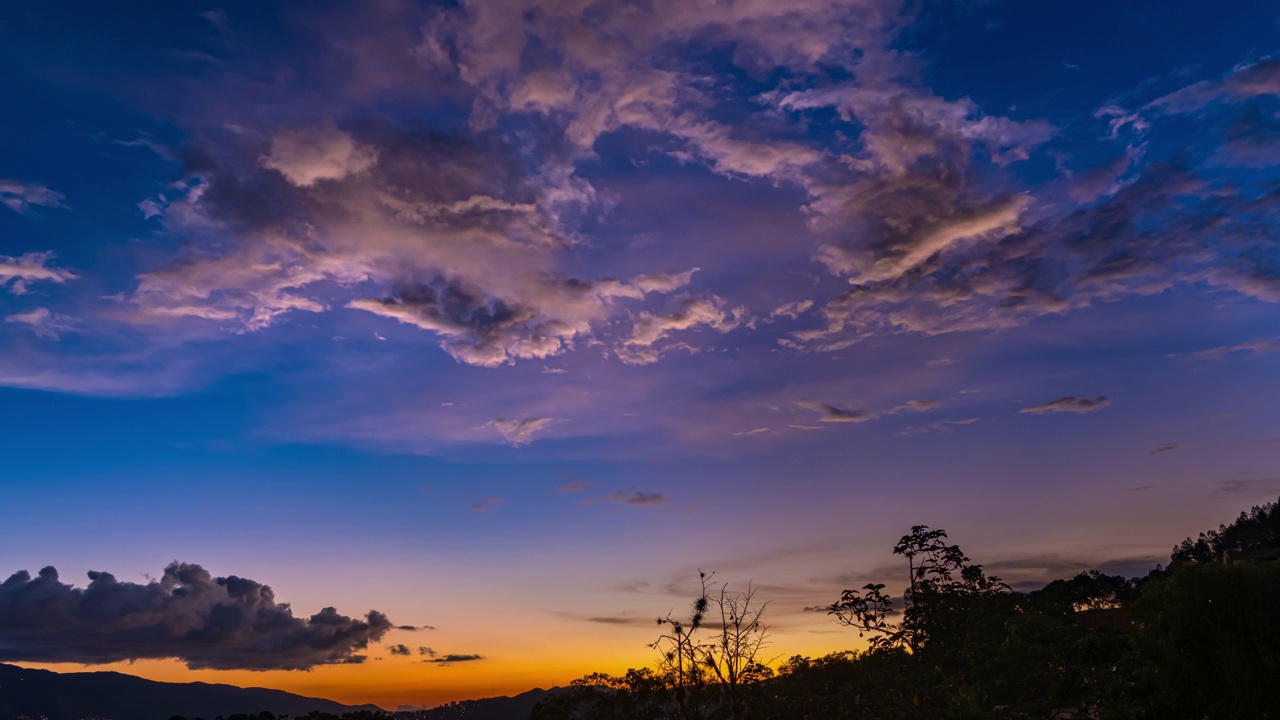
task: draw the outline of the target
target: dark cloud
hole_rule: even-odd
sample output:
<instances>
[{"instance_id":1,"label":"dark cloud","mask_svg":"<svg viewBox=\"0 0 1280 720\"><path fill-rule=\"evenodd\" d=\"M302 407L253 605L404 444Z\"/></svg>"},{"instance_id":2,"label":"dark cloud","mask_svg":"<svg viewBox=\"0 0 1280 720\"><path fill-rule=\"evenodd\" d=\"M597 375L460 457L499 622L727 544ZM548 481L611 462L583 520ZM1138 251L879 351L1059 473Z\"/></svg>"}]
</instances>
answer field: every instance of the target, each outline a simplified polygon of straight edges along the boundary
<instances>
[{"instance_id":1,"label":"dark cloud","mask_svg":"<svg viewBox=\"0 0 1280 720\"><path fill-rule=\"evenodd\" d=\"M484 656L476 654L447 654L421 661L421 662L443 665L449 665L455 663L485 660Z\"/></svg>"},{"instance_id":2,"label":"dark cloud","mask_svg":"<svg viewBox=\"0 0 1280 720\"><path fill-rule=\"evenodd\" d=\"M399 656L407 656L411 654L411 650L407 645L401 644L397 644L389 647L389 651L392 655Z\"/></svg>"},{"instance_id":3,"label":"dark cloud","mask_svg":"<svg viewBox=\"0 0 1280 720\"><path fill-rule=\"evenodd\" d=\"M1111 401L1105 396L1091 398L1080 396L1065 396L1055 400L1023 408L1019 413L1026 414L1039 414L1064 412L1071 413L1087 413L1099 410L1110 405Z\"/></svg>"},{"instance_id":4,"label":"dark cloud","mask_svg":"<svg viewBox=\"0 0 1280 720\"><path fill-rule=\"evenodd\" d=\"M591 616L584 619L588 622L609 625L650 626L654 624L652 619L641 618L633 616Z\"/></svg>"},{"instance_id":5,"label":"dark cloud","mask_svg":"<svg viewBox=\"0 0 1280 720\"><path fill-rule=\"evenodd\" d=\"M665 504L666 500L665 496L660 493L635 491L627 492L623 491L605 498L613 502L618 502L633 506L657 506Z\"/></svg>"},{"instance_id":6,"label":"dark cloud","mask_svg":"<svg viewBox=\"0 0 1280 720\"><path fill-rule=\"evenodd\" d=\"M417 649L418 654L423 656L432 657L432 658L436 657L436 653L434 649L430 647L424 646L419 646Z\"/></svg>"},{"instance_id":7,"label":"dark cloud","mask_svg":"<svg viewBox=\"0 0 1280 720\"><path fill-rule=\"evenodd\" d=\"M1159 446L1149 451L1148 450L1148 455L1156 455L1172 451L1180 448L1183 446L1178 443L1166 443Z\"/></svg>"},{"instance_id":8,"label":"dark cloud","mask_svg":"<svg viewBox=\"0 0 1280 720\"><path fill-rule=\"evenodd\" d=\"M1213 490L1214 496L1224 496L1228 497L1239 496L1257 497L1274 495L1280 488L1280 478L1258 477L1240 478L1221 481Z\"/></svg>"},{"instance_id":9,"label":"dark cloud","mask_svg":"<svg viewBox=\"0 0 1280 720\"><path fill-rule=\"evenodd\" d=\"M876 419L879 415L873 411L861 409L847 409L824 403L805 401L797 401L796 406L818 413L820 422L833 423L861 423Z\"/></svg>"},{"instance_id":10,"label":"dark cloud","mask_svg":"<svg viewBox=\"0 0 1280 720\"><path fill-rule=\"evenodd\" d=\"M1196 174L1178 162L1146 164L1134 177L1116 178L1097 200L1086 202L1046 200L979 240L927 243L925 251L901 256L911 261L886 260L888 270L854 275L852 288L823 306L824 328L796 332L787 344L800 348L838 349L881 332L907 332L931 335L954 332L1003 329L1022 325L1036 318L1131 296L1153 295L1179 285L1200 283L1269 301L1280 301L1280 274L1271 227L1280 211L1280 197L1272 193L1249 193ZM891 212L869 204L865 213Z\"/></svg>"},{"instance_id":11,"label":"dark cloud","mask_svg":"<svg viewBox=\"0 0 1280 720\"><path fill-rule=\"evenodd\" d=\"M103 663L150 658L176 658L192 668L264 670L305 669L325 664L362 662L366 657L357 653L378 640L393 626L385 615L372 610L364 620L352 619L328 607L306 619L294 617L288 604L277 603L269 586L235 576L214 578L200 565L175 562L166 567L162 577L145 585L119 581L106 572L89 572L90 583L83 590L60 582L55 568L45 567L34 579L25 571L17 572L0 585L0 661Z\"/></svg>"}]
</instances>

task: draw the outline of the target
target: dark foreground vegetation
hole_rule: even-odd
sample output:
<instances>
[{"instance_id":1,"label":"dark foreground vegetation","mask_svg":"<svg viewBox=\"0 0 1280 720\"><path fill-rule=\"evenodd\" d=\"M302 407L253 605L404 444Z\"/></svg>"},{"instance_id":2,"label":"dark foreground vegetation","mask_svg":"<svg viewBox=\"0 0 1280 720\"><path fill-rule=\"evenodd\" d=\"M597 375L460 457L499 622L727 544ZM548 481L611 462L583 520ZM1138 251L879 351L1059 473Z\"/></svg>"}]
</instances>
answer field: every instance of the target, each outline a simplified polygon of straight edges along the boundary
<instances>
[{"instance_id":1,"label":"dark foreground vegetation","mask_svg":"<svg viewBox=\"0 0 1280 720\"><path fill-rule=\"evenodd\" d=\"M892 549L904 562L903 590L894 598L879 584L847 591L827 609L833 620L871 640L868 651L835 653L821 658L792 657L773 670L762 664L766 635L762 606L752 590L732 594L703 575L703 589L687 617L661 619L660 662L655 669L628 670L623 676L589 675L534 708L531 720L878 720L1072 718L1178 720L1244 720L1280 718L1280 507L1270 502L1174 548L1170 564L1136 580L1090 571L1031 592L1016 592L964 555L943 531L917 526Z\"/></svg>"}]
</instances>

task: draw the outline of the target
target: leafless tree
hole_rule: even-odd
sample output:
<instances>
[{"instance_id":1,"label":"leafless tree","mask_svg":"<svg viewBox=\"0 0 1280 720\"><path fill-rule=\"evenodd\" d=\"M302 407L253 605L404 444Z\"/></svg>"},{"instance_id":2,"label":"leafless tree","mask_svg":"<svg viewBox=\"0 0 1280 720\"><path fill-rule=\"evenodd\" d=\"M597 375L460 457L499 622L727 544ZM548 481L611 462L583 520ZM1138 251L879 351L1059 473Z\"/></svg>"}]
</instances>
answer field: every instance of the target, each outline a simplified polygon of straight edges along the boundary
<instances>
[{"instance_id":1,"label":"leafless tree","mask_svg":"<svg viewBox=\"0 0 1280 720\"><path fill-rule=\"evenodd\" d=\"M738 720L744 715L742 686L762 679L772 674L766 662L762 662L760 655L768 640L768 631L761 619L768 605L757 600L755 587L749 583L744 592L729 592L727 583L721 585L715 602L720 616L720 630L713 640L697 646L701 661L716 679L724 697L730 720Z\"/></svg>"}]
</instances>

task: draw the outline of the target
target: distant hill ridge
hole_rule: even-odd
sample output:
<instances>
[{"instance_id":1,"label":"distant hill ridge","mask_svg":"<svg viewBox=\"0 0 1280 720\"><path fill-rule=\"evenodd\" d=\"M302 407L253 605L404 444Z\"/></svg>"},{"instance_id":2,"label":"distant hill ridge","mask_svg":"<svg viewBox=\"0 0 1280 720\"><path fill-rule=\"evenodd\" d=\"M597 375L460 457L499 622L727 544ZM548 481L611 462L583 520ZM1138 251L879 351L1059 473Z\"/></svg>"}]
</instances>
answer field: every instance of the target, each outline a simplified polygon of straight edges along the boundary
<instances>
[{"instance_id":1,"label":"distant hill ridge","mask_svg":"<svg viewBox=\"0 0 1280 720\"><path fill-rule=\"evenodd\" d=\"M301 696L283 691L263 688L243 688L223 684L158 682L115 672L91 672L61 673L0 664L0 720L14 720L18 718L57 720L169 720L175 716L211 719L239 714L254 715L264 712L296 718L314 712L338 715L363 711L384 713L375 705L346 705L325 699ZM436 708L385 714L398 720L527 720L534 706L550 695L560 692L561 687L548 690L536 689L515 695L460 701Z\"/></svg>"},{"instance_id":2,"label":"distant hill ridge","mask_svg":"<svg viewBox=\"0 0 1280 720\"><path fill-rule=\"evenodd\" d=\"M351 706L324 699L307 697L265 688L242 688L223 684L158 682L114 672L92 672L60 673L0 664L0 720L24 716L36 720L43 716L49 720L80 720L84 718L102 718L110 720L167 720L176 715L208 718L243 713L256 714L265 711L277 715L301 716L313 711L338 714L362 710L379 711L374 705Z\"/></svg>"}]
</instances>

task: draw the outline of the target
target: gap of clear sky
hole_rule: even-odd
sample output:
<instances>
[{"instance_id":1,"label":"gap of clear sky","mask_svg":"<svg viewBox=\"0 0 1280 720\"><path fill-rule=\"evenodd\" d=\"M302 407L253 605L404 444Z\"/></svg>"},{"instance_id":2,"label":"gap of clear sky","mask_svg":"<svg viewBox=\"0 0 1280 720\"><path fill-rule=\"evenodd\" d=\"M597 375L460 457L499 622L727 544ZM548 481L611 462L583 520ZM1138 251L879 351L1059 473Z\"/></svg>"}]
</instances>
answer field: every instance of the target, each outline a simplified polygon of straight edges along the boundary
<instances>
[{"instance_id":1,"label":"gap of clear sky","mask_svg":"<svg viewBox=\"0 0 1280 720\"><path fill-rule=\"evenodd\" d=\"M0 590L0 659L65 670L99 666L156 678L258 685L389 707L519 691L652 662L653 617L686 607L700 566L735 586L759 584L778 654L817 654L859 643L819 611L845 588L900 576L888 549L913 523L940 527L990 571L1023 588L1089 568L1139 574L1165 559L1173 543L1280 493L1280 253L1276 164L1280 146L1280 10L1273 2L963 2L876 0L471 0L376 2L7 3L0 13L0 449L3 453L0 579L26 569ZM279 622L278 634L235 624L258 659L192 638L221 598ZM29 596L89 604L89 570L107 602L74 624ZM147 604L161 634L139 640L128 599Z\"/></svg>"}]
</instances>

